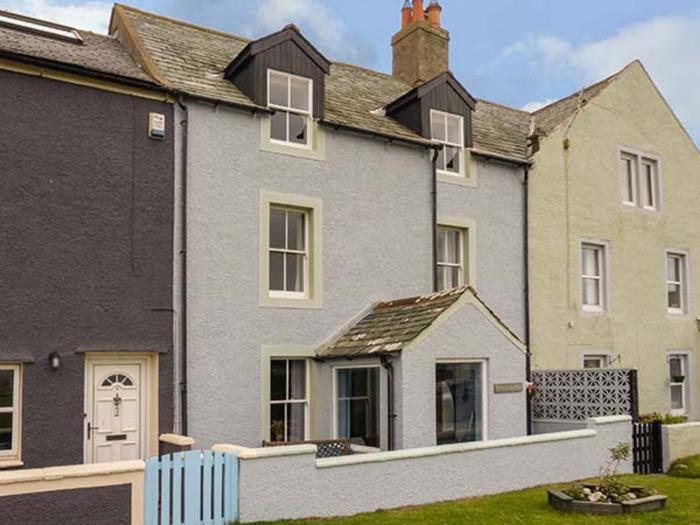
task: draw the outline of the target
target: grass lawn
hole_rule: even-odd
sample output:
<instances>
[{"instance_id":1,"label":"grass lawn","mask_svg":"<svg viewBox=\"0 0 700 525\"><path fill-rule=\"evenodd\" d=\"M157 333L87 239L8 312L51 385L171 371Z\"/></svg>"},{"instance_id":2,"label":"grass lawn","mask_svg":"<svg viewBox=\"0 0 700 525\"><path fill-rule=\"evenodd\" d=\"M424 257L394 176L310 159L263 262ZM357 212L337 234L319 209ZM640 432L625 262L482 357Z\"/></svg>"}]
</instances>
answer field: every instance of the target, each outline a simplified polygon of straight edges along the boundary
<instances>
[{"instance_id":1,"label":"grass lawn","mask_svg":"<svg viewBox=\"0 0 700 525\"><path fill-rule=\"evenodd\" d=\"M627 476L627 483L658 489L660 493L669 496L668 508L664 511L627 517L623 516L606 517L558 513L548 507L545 488L539 488L480 498L391 511L383 511L341 519L276 522L277 524L312 525L520 525L535 524L539 525L616 524L644 524L655 525L676 524L683 525L700 524L700 480L660 476Z\"/></svg>"},{"instance_id":2,"label":"grass lawn","mask_svg":"<svg viewBox=\"0 0 700 525\"><path fill-rule=\"evenodd\" d=\"M669 475L676 477L683 478L700 479L700 456L695 456L675 461L673 464Z\"/></svg>"}]
</instances>

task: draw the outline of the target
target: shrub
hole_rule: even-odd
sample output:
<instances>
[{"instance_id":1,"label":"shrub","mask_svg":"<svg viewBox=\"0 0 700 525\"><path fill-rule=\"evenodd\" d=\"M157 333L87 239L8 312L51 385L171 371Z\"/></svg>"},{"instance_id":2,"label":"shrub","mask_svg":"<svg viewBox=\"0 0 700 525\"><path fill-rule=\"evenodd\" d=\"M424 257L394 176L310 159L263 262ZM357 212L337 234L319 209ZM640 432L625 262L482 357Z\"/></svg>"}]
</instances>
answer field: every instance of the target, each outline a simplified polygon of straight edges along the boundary
<instances>
[{"instance_id":1,"label":"shrub","mask_svg":"<svg viewBox=\"0 0 700 525\"><path fill-rule=\"evenodd\" d=\"M680 415L676 416L669 414L661 414L657 412L653 413L640 416L639 421L642 423L650 423L659 422L664 425L670 425L683 424L688 422L688 417Z\"/></svg>"}]
</instances>

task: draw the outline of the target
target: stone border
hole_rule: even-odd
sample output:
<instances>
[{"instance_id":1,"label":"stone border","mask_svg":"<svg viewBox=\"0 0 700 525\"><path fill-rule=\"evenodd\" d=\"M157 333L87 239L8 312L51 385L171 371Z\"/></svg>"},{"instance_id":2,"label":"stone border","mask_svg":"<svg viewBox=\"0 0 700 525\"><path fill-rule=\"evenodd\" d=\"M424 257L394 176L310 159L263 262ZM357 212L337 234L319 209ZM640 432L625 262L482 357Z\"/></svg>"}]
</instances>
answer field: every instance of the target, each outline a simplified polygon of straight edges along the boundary
<instances>
[{"instance_id":1,"label":"stone border","mask_svg":"<svg viewBox=\"0 0 700 525\"><path fill-rule=\"evenodd\" d=\"M657 495L619 504L611 503L600 503L577 501L560 491L550 489L548 492L548 501L549 505L557 510L564 512L603 515L631 514L636 513L644 513L666 509L667 496Z\"/></svg>"}]
</instances>

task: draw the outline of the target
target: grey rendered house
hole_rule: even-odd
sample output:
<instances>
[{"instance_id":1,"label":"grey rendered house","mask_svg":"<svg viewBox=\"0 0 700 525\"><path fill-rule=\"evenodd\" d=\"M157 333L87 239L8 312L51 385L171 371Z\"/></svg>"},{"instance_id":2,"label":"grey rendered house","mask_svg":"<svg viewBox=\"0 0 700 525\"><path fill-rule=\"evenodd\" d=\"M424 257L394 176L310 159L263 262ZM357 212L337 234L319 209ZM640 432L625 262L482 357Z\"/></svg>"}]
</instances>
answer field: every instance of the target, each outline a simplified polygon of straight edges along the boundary
<instances>
[{"instance_id":1,"label":"grey rendered house","mask_svg":"<svg viewBox=\"0 0 700 525\"><path fill-rule=\"evenodd\" d=\"M253 41L120 5L114 7L110 29L152 77L178 95L176 143L176 252L183 255L175 261L177 388L176 430L194 437L202 448L220 442L258 447L263 441L294 441L347 438L360 447L394 449L526 434L526 258L525 253L528 114L474 99L448 70L448 34L441 26L436 2L426 12L419 1L402 12L403 28L394 38L394 76L328 60L294 25Z\"/></svg>"},{"instance_id":2,"label":"grey rendered house","mask_svg":"<svg viewBox=\"0 0 700 525\"><path fill-rule=\"evenodd\" d=\"M172 431L173 411L172 308L173 134L173 107L166 91L145 74L116 39L0 11L0 260L0 320L0 468L33 468L143 458L158 454L160 434ZM167 126L163 137L153 119Z\"/></svg>"}]
</instances>

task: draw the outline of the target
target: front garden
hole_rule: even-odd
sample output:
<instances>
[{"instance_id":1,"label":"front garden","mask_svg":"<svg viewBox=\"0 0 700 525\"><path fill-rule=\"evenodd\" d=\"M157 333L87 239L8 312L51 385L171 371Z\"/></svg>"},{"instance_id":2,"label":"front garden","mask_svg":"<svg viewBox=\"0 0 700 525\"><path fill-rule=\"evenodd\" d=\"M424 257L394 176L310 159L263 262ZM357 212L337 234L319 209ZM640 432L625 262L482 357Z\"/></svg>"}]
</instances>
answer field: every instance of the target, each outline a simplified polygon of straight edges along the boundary
<instances>
[{"instance_id":1,"label":"front garden","mask_svg":"<svg viewBox=\"0 0 700 525\"><path fill-rule=\"evenodd\" d=\"M652 487L669 497L666 511L624 516L594 516L582 514L565 514L548 507L546 489L541 487L506 494L390 511L384 511L341 519L307 520L291 522L275 522L276 524L305 525L462 525L466 523L476 525L524 525L633 524L664 525L669 524L700 525L700 480L667 476L623 476L622 478L628 485Z\"/></svg>"}]
</instances>

